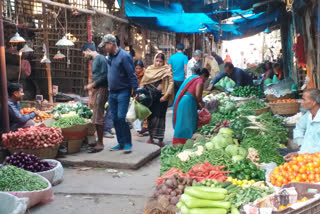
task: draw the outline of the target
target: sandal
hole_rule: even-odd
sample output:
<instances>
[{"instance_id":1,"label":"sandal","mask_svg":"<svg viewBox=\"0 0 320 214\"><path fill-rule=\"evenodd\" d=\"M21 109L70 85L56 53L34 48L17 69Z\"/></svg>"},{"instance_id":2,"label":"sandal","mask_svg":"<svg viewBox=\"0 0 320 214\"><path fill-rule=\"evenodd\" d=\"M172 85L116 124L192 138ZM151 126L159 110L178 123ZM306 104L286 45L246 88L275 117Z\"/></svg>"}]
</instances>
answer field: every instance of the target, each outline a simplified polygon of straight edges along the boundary
<instances>
[{"instance_id":1,"label":"sandal","mask_svg":"<svg viewBox=\"0 0 320 214\"><path fill-rule=\"evenodd\" d=\"M96 153L100 152L104 150L104 148L96 148L95 147L91 148L88 152L89 153Z\"/></svg>"}]
</instances>

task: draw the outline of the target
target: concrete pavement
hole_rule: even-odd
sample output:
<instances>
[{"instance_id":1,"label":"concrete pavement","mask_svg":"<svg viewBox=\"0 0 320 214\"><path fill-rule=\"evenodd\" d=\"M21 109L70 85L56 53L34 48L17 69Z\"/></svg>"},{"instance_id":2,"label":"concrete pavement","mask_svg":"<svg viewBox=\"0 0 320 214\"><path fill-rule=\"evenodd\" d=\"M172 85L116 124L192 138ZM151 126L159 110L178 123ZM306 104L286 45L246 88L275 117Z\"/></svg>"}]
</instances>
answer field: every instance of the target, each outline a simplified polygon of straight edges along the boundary
<instances>
[{"instance_id":1,"label":"concrete pavement","mask_svg":"<svg viewBox=\"0 0 320 214\"><path fill-rule=\"evenodd\" d=\"M64 181L57 186L53 187L55 198L53 202L44 205L40 205L29 210L29 214L143 214L145 204L153 193L156 179L159 175L160 171L160 158L158 157L147 163L142 167L136 170L124 169L97 168L83 167L65 168ZM165 143L168 144L172 142L173 130L171 120L173 111L169 108L167 115ZM134 136L134 144L140 144L144 147L147 137L139 138ZM119 154L119 158L124 158L123 154Z\"/></svg>"}]
</instances>

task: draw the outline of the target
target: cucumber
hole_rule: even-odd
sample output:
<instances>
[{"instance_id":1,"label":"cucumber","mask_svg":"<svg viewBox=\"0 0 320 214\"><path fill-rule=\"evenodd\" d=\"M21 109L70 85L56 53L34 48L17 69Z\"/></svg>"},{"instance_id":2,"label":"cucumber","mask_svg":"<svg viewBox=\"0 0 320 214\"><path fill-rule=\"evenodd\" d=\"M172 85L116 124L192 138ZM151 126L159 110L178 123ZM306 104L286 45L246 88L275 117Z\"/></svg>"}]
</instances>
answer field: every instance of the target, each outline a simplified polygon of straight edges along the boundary
<instances>
[{"instance_id":1,"label":"cucumber","mask_svg":"<svg viewBox=\"0 0 320 214\"><path fill-rule=\"evenodd\" d=\"M227 214L227 210L222 208L195 208L193 209L189 209L189 212L186 214Z\"/></svg>"},{"instance_id":2,"label":"cucumber","mask_svg":"<svg viewBox=\"0 0 320 214\"><path fill-rule=\"evenodd\" d=\"M180 200L176 205L176 206L180 211L183 205L184 206L183 202Z\"/></svg>"},{"instance_id":3,"label":"cucumber","mask_svg":"<svg viewBox=\"0 0 320 214\"><path fill-rule=\"evenodd\" d=\"M215 200L223 200L225 198L225 194L224 193L214 192L208 192L199 190L198 187L190 187L185 189L184 193L190 196L195 197L200 199Z\"/></svg>"},{"instance_id":4,"label":"cucumber","mask_svg":"<svg viewBox=\"0 0 320 214\"><path fill-rule=\"evenodd\" d=\"M203 187L189 187L192 188L202 191L206 192L219 193L227 194L228 192L227 190L223 188L211 187L205 187L201 186ZM189 188L188 186L187 188Z\"/></svg>"},{"instance_id":5,"label":"cucumber","mask_svg":"<svg viewBox=\"0 0 320 214\"><path fill-rule=\"evenodd\" d=\"M232 206L231 209L231 214L240 214L240 211L234 206Z\"/></svg>"},{"instance_id":6,"label":"cucumber","mask_svg":"<svg viewBox=\"0 0 320 214\"><path fill-rule=\"evenodd\" d=\"M182 202L190 209L195 208L219 208L230 209L232 203L224 201L219 201L207 200L195 198L185 194L184 193L181 197Z\"/></svg>"}]
</instances>

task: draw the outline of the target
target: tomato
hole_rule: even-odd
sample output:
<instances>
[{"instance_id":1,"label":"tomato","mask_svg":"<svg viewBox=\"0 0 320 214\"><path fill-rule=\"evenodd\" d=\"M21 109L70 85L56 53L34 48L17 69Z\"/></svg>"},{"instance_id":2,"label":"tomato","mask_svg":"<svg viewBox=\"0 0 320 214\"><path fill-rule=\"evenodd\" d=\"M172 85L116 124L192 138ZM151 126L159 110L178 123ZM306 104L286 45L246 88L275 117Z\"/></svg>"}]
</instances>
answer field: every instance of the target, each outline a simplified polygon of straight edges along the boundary
<instances>
[{"instance_id":1,"label":"tomato","mask_svg":"<svg viewBox=\"0 0 320 214\"><path fill-rule=\"evenodd\" d=\"M314 174L310 174L308 177L308 179L312 182L314 182L315 178L315 175Z\"/></svg>"},{"instance_id":2,"label":"tomato","mask_svg":"<svg viewBox=\"0 0 320 214\"><path fill-rule=\"evenodd\" d=\"M281 187L282 186L282 182L278 180L275 185L276 186Z\"/></svg>"},{"instance_id":3,"label":"tomato","mask_svg":"<svg viewBox=\"0 0 320 214\"><path fill-rule=\"evenodd\" d=\"M307 175L305 174L301 174L301 178L302 180L306 180L307 179Z\"/></svg>"},{"instance_id":4,"label":"tomato","mask_svg":"<svg viewBox=\"0 0 320 214\"><path fill-rule=\"evenodd\" d=\"M297 158L298 161L302 161L302 159L303 159L301 155L300 154Z\"/></svg>"}]
</instances>

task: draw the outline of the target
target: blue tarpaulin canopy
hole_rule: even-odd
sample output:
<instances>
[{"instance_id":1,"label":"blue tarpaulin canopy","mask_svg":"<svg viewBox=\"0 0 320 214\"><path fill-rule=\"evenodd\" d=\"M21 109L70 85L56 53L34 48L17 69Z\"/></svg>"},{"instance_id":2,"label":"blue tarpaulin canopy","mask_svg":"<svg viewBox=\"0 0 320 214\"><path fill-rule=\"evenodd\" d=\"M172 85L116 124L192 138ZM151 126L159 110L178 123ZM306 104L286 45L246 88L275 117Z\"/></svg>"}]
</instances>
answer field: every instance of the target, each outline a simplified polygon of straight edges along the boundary
<instances>
[{"instance_id":1,"label":"blue tarpaulin canopy","mask_svg":"<svg viewBox=\"0 0 320 214\"><path fill-rule=\"evenodd\" d=\"M237 0L215 1L207 1L214 3L204 4L204 0L193 0L167 1L166 5L164 1L150 0L125 0L125 9L126 15L132 22L151 29L165 31L180 33L199 33L208 32L214 34L216 39L228 40L250 36L263 31L267 28L271 28L279 24L279 17L284 10L284 6L280 1L274 0L265 1L259 0Z\"/></svg>"}]
</instances>

